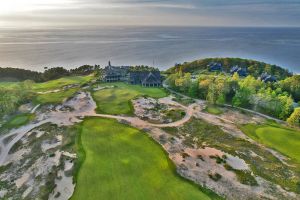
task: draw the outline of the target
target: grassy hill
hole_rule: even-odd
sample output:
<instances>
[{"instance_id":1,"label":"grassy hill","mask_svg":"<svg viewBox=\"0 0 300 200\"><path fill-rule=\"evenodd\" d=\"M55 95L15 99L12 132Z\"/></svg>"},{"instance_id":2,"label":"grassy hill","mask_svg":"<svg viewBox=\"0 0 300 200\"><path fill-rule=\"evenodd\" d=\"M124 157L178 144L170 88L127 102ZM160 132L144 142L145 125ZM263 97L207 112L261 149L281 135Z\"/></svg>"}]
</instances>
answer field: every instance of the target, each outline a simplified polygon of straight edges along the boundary
<instances>
[{"instance_id":1,"label":"grassy hill","mask_svg":"<svg viewBox=\"0 0 300 200\"><path fill-rule=\"evenodd\" d=\"M222 63L224 72L230 72L231 67L237 65L241 67L245 67L248 69L248 73L257 78L258 77L264 72L268 72L266 73L276 76L279 80L284 79L292 75L292 73L288 71L288 70L281 67L275 65L271 65L266 63L253 60L237 58L208 58L204 59L196 60L195 61L183 63L184 64L179 64L167 70L167 73L173 73L179 70L180 68L184 72L188 72L197 74L197 73L209 70L209 66L208 68L209 63L214 62Z\"/></svg>"}]
</instances>

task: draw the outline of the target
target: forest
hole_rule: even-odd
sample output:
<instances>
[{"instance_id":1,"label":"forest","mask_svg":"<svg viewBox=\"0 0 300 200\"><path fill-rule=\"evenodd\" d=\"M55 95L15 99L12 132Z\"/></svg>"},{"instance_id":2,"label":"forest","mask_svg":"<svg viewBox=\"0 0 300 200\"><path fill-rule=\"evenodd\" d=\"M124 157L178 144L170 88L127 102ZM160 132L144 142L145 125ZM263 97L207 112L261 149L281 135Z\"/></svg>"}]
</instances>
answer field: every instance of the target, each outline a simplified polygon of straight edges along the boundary
<instances>
[{"instance_id":1,"label":"forest","mask_svg":"<svg viewBox=\"0 0 300 200\"><path fill-rule=\"evenodd\" d=\"M192 62L186 62L182 64L177 64L173 67L167 70L167 73L171 74L176 72L180 69L185 73L189 72L190 73L198 73L209 70L209 64L213 62L219 63L222 64L223 70L225 73L229 73L232 66L246 67L249 74L256 78L257 78L263 73L267 73L276 77L277 77L278 80L282 80L293 75L293 74L286 69L283 68L278 66L265 63L253 60L238 58L208 58L204 59L196 60Z\"/></svg>"},{"instance_id":2,"label":"forest","mask_svg":"<svg viewBox=\"0 0 300 200\"><path fill-rule=\"evenodd\" d=\"M246 78L239 77L238 73L233 74L232 76L227 74L200 74L196 77L192 77L192 74L183 72L183 70L179 70L179 71L168 76L166 82L170 88L174 90L194 98L198 98L206 100L212 104L217 104L221 105L225 104L229 104L236 107L240 107L254 110L274 117L283 120L287 120L292 125L300 125L299 108L295 109L298 105L300 90L300 75L295 75L274 83L267 83L249 74Z\"/></svg>"}]
</instances>

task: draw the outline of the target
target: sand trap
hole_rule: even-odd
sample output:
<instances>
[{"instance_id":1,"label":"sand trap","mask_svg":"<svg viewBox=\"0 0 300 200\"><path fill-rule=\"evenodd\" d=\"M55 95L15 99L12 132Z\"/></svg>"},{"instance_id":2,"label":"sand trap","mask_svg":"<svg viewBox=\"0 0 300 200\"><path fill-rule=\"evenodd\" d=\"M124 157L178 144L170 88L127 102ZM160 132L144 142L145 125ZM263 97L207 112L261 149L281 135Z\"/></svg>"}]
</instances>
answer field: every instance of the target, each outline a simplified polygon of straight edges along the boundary
<instances>
[{"instance_id":1,"label":"sand trap","mask_svg":"<svg viewBox=\"0 0 300 200\"><path fill-rule=\"evenodd\" d=\"M71 175L71 177L67 177L65 174L65 172L69 170L73 167L73 163L69 161L65 161L65 166L64 170L60 170L58 173L58 177L60 177L60 178L55 180L56 187L49 197L49 200L68 200L72 195L74 191L75 187L74 183L73 185L73 179ZM57 195L58 194L60 195Z\"/></svg>"}]
</instances>

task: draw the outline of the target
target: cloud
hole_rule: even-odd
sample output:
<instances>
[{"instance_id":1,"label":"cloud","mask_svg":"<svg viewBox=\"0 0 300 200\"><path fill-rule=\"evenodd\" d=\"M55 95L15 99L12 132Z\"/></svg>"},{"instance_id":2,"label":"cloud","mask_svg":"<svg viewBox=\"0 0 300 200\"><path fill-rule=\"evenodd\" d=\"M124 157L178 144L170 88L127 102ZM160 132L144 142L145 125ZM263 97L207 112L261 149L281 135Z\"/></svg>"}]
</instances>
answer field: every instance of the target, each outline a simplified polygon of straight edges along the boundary
<instances>
[{"instance_id":1,"label":"cloud","mask_svg":"<svg viewBox=\"0 0 300 200\"><path fill-rule=\"evenodd\" d=\"M0 24L18 24L31 25L35 24L47 26L48 24L55 25L100 25L104 24L119 25L171 25L186 26L190 25L209 26L300 26L300 0L25 0L3 0L15 12L1 12L3 9L3 3L0 8ZM18 1L20 6L15 7L16 4L10 2Z\"/></svg>"}]
</instances>

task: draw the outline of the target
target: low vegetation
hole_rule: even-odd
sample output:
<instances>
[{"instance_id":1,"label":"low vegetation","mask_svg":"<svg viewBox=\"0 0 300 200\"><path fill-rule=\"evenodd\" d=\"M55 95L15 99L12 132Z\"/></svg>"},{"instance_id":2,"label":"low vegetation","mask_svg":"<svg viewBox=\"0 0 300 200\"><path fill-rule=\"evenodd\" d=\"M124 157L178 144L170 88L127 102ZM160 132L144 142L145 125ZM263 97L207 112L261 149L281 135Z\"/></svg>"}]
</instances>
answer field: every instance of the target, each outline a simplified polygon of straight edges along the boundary
<instances>
[{"instance_id":1,"label":"low vegetation","mask_svg":"<svg viewBox=\"0 0 300 200\"><path fill-rule=\"evenodd\" d=\"M300 193L300 189L298 185L300 178L299 163L291 160L287 162L290 164L288 166L283 163L269 151L264 148L250 142L244 139L238 138L224 131L217 126L212 125L200 119L192 119L181 127L173 128L163 128L166 132L175 136L178 137L184 136L184 144L189 147L196 145L200 148L207 146L215 148L227 153L245 160L254 174L290 190L295 192ZM251 173L239 170L234 170L239 181L244 184L250 185L254 185L257 183ZM300 141L300 139L294 136L289 139L280 140L281 144L285 143L283 146L289 147L289 141L294 140ZM298 143L295 141L290 151L295 155L298 151L296 147ZM220 158L220 164L224 164L223 159ZM252 154L256 155L255 157L251 156ZM232 170L229 167L228 170ZM285 136L289 137L290 135Z\"/></svg>"},{"instance_id":2,"label":"low vegetation","mask_svg":"<svg viewBox=\"0 0 300 200\"><path fill-rule=\"evenodd\" d=\"M25 113L23 114L19 114L14 116L6 122L3 126L3 128L8 129L17 128L26 124L33 120L35 117L35 115L33 114Z\"/></svg>"},{"instance_id":3,"label":"low vegetation","mask_svg":"<svg viewBox=\"0 0 300 200\"><path fill-rule=\"evenodd\" d=\"M223 113L222 108L221 110L218 106L212 105L208 105L205 109L205 111L211 114L217 115L221 115Z\"/></svg>"},{"instance_id":4,"label":"low vegetation","mask_svg":"<svg viewBox=\"0 0 300 200\"><path fill-rule=\"evenodd\" d=\"M211 199L216 196L207 194L202 191L198 187L176 175L176 169L160 146L153 141L145 134L135 129L119 123L113 120L89 118L82 123L81 140L86 157L81 167L77 178L76 189L74 194L71 200L80 199L180 199Z\"/></svg>"},{"instance_id":5,"label":"low vegetation","mask_svg":"<svg viewBox=\"0 0 300 200\"><path fill-rule=\"evenodd\" d=\"M115 83L113 84L100 84L101 87L114 85L116 88L109 88L93 92L93 97L96 102L98 106L97 110L99 113L112 114L122 114L133 115L133 107L131 103L131 100L139 96L147 96L157 98L165 97L167 94L164 89L160 88L146 88L139 85L131 85L124 83Z\"/></svg>"},{"instance_id":6,"label":"low vegetation","mask_svg":"<svg viewBox=\"0 0 300 200\"><path fill-rule=\"evenodd\" d=\"M27 80L23 82L0 82L0 117L6 114L11 114L15 112L20 105L25 103L32 102L35 104L48 104L52 103L54 104L61 103L65 99L70 97L78 90L79 86L86 84L95 78L93 75L89 75L85 76L70 76L46 82L40 83L36 83L30 80ZM72 88L68 88L64 89L64 87L72 86L72 85L77 87L77 89Z\"/></svg>"},{"instance_id":7,"label":"low vegetation","mask_svg":"<svg viewBox=\"0 0 300 200\"><path fill-rule=\"evenodd\" d=\"M89 82L90 81L95 77L93 75L89 75L87 76L71 76L65 77L50 81L42 83L38 83L33 85L33 90L37 92L43 92L57 89L61 89L62 87L70 85L75 85L73 84L79 85L79 86Z\"/></svg>"},{"instance_id":8,"label":"low vegetation","mask_svg":"<svg viewBox=\"0 0 300 200\"><path fill-rule=\"evenodd\" d=\"M245 134L246 134L253 139L258 141L263 144L264 144L269 147L275 149L294 160L300 164L300 153L299 149L300 143L300 131L299 131L292 129L276 124L272 123L271 125L270 123L265 125L260 125L250 124L242 126L241 128Z\"/></svg>"},{"instance_id":9,"label":"low vegetation","mask_svg":"<svg viewBox=\"0 0 300 200\"><path fill-rule=\"evenodd\" d=\"M57 92L54 93L40 94L37 95L33 102L36 104L59 104L63 102L65 100L73 96L78 90L78 88L71 88L73 89L64 90Z\"/></svg>"}]
</instances>

